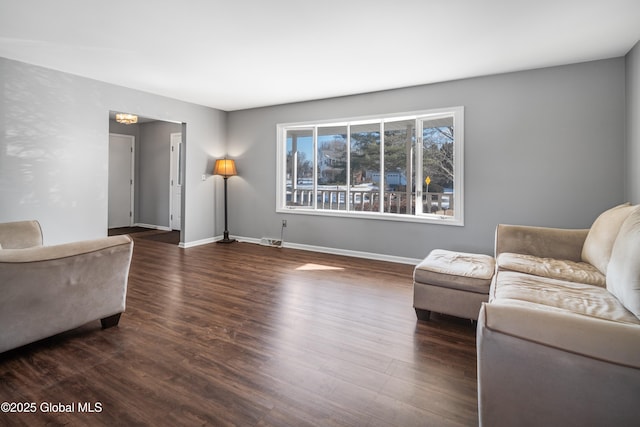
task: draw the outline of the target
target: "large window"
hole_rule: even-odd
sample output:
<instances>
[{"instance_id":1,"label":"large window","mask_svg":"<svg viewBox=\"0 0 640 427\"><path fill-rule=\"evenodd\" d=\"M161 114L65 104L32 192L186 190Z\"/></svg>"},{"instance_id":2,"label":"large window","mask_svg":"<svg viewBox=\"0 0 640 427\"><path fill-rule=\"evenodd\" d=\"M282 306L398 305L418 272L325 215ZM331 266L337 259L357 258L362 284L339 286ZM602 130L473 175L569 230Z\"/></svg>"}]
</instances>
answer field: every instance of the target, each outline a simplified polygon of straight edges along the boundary
<instances>
[{"instance_id":1,"label":"large window","mask_svg":"<svg viewBox=\"0 0 640 427\"><path fill-rule=\"evenodd\" d=\"M277 126L278 148L277 212L377 218L410 221L434 222L458 225L463 225L463 169L463 107L451 108L394 115L309 123L281 124Z\"/></svg>"}]
</instances>

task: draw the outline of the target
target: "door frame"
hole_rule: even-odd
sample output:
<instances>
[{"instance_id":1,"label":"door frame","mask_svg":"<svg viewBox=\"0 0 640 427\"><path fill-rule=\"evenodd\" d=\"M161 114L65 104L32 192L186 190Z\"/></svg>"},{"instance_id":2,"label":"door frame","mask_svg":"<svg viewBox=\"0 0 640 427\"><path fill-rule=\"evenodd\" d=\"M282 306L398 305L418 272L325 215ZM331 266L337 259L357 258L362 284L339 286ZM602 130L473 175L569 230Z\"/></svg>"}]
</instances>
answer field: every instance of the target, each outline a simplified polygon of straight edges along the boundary
<instances>
[{"instance_id":1,"label":"door frame","mask_svg":"<svg viewBox=\"0 0 640 427\"><path fill-rule=\"evenodd\" d=\"M170 135L170 184L169 189L170 193L169 204L169 228L175 231L173 215L176 207L180 213L179 227L178 230L182 231L182 226L183 214L182 210L184 194L183 195L184 185L184 171L181 163L184 156L184 145L183 132L172 132ZM180 197L179 206L175 206L176 202L175 198L174 183L174 176L177 176L179 184L182 188ZM173 141L179 136L180 140L178 141ZM177 146L177 152L175 148L173 148Z\"/></svg>"},{"instance_id":2,"label":"door frame","mask_svg":"<svg viewBox=\"0 0 640 427\"><path fill-rule=\"evenodd\" d=\"M130 168L130 206L129 226L133 226L135 215L135 137L132 135L122 134L111 132L109 132L109 144L111 136L123 137L129 139L131 145ZM108 173L110 173L109 166L108 167ZM107 200L108 198L108 191L107 193ZM109 203L109 200L106 201Z\"/></svg>"}]
</instances>

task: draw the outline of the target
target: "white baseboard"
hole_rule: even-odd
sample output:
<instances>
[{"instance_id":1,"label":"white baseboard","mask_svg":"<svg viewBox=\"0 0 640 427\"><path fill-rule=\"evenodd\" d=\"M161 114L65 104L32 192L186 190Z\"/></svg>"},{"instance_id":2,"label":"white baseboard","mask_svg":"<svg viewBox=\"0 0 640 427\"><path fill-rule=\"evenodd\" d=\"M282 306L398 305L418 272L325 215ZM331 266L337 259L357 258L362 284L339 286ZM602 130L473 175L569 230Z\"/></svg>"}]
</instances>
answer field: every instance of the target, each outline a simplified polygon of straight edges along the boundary
<instances>
[{"instance_id":1,"label":"white baseboard","mask_svg":"<svg viewBox=\"0 0 640 427\"><path fill-rule=\"evenodd\" d=\"M416 259L404 257L360 251L347 250L343 249L333 248L284 242L284 247L288 248L304 250L332 254L362 258L383 261L406 264L416 265L422 261L421 259Z\"/></svg>"},{"instance_id":2,"label":"white baseboard","mask_svg":"<svg viewBox=\"0 0 640 427\"><path fill-rule=\"evenodd\" d=\"M286 242L283 242L283 247L287 248L339 255L376 260L406 264L415 265L419 264L423 259L418 259L366 252L341 249L301 244ZM261 244L261 239L244 237L232 236L241 242Z\"/></svg>"},{"instance_id":3,"label":"white baseboard","mask_svg":"<svg viewBox=\"0 0 640 427\"><path fill-rule=\"evenodd\" d=\"M207 244L216 242L216 241L221 239L223 237L213 237L215 238L211 238L203 239L191 242L181 242L179 245L180 248L189 248Z\"/></svg>"},{"instance_id":4,"label":"white baseboard","mask_svg":"<svg viewBox=\"0 0 640 427\"><path fill-rule=\"evenodd\" d=\"M156 230L167 231L171 231L173 230L169 227L154 225L147 224L141 223L134 223L134 225L132 226L147 228Z\"/></svg>"},{"instance_id":5,"label":"white baseboard","mask_svg":"<svg viewBox=\"0 0 640 427\"><path fill-rule=\"evenodd\" d=\"M285 240L283 247L287 248L347 256L368 259L391 262L413 265L419 264L422 260L413 258L395 256L361 251L357 251L309 245L286 242ZM215 236L217 237L179 244L181 248L188 248L211 243L221 240L224 236ZM261 244L261 239L248 237L234 236L229 236L241 242L257 244Z\"/></svg>"},{"instance_id":6,"label":"white baseboard","mask_svg":"<svg viewBox=\"0 0 640 427\"><path fill-rule=\"evenodd\" d=\"M251 243L257 244L261 244L261 239L259 238L239 237L240 236L231 236L231 237L236 239L240 242Z\"/></svg>"}]
</instances>

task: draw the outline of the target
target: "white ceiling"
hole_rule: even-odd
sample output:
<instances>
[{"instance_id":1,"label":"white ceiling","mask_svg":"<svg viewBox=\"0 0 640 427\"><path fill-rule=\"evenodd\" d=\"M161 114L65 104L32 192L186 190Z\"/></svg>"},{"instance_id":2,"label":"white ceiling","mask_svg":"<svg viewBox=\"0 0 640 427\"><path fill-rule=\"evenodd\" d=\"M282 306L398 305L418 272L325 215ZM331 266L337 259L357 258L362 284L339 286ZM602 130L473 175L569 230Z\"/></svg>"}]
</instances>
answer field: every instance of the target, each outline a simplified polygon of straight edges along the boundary
<instances>
[{"instance_id":1,"label":"white ceiling","mask_svg":"<svg viewBox=\"0 0 640 427\"><path fill-rule=\"evenodd\" d=\"M0 56L228 111L255 107L382 90L477 76L623 56L640 40L640 0L222 0L91 0L0 0Z\"/></svg>"}]
</instances>

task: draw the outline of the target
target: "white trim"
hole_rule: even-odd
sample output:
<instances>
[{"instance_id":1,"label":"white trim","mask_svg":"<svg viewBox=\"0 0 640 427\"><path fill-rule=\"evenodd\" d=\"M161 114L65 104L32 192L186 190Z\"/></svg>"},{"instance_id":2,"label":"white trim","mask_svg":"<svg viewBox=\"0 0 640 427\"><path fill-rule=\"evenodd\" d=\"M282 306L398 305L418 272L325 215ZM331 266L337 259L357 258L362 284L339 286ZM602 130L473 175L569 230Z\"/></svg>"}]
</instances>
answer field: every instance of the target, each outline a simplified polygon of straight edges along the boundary
<instances>
[{"instance_id":1,"label":"white trim","mask_svg":"<svg viewBox=\"0 0 640 427\"><path fill-rule=\"evenodd\" d=\"M388 213L381 214L378 212L368 212L352 211L350 212L326 210L316 210L301 208L281 208L276 210L277 213L311 215L327 217L340 217L344 218L402 222L423 223L453 226L464 226L463 221L458 221L452 216L429 214L412 215Z\"/></svg>"},{"instance_id":2,"label":"white trim","mask_svg":"<svg viewBox=\"0 0 640 427\"><path fill-rule=\"evenodd\" d=\"M338 255L382 261L414 265L419 264L423 259L419 259L382 254L361 251L357 251L311 245L302 244L287 242L283 242L283 247L293 249ZM234 236L240 242L260 244L260 239L245 237Z\"/></svg>"},{"instance_id":3,"label":"white trim","mask_svg":"<svg viewBox=\"0 0 640 427\"><path fill-rule=\"evenodd\" d=\"M323 247L312 245L308 245L284 242L282 247L317 252L353 257L369 259L383 261L406 264L416 265L420 263L423 259L418 259L373 253L369 252L348 250Z\"/></svg>"},{"instance_id":4,"label":"white trim","mask_svg":"<svg viewBox=\"0 0 640 427\"><path fill-rule=\"evenodd\" d=\"M464 226L464 106L409 112L340 119L276 124L276 139L277 143L276 152L276 212L338 217L425 223L455 226ZM313 173L313 192L316 193L318 184L317 169L317 128L324 126L346 126L350 135L350 126L368 123L380 123L380 188L384 188L384 157L382 153L384 146L384 124L390 121L407 120L416 120L416 139L420 144L423 138L421 133L423 121L444 116L453 116L454 124L454 191L453 196L454 216L435 215L430 213L423 213L416 209L416 214L401 214L385 213L383 201L384 191L380 191L380 201L379 212L343 211L317 208L317 197L313 198L312 206L286 206L286 163L287 159L286 144L286 131L291 130L313 130L313 160L314 164ZM416 163L416 181L422 182L422 166ZM351 148L350 137L347 137L347 149L349 154ZM348 172L347 185L347 197L349 192L349 180L350 176Z\"/></svg>"},{"instance_id":5,"label":"white trim","mask_svg":"<svg viewBox=\"0 0 640 427\"><path fill-rule=\"evenodd\" d=\"M172 231L170 227L154 225L141 223L134 223L133 226L146 228L164 231Z\"/></svg>"},{"instance_id":6,"label":"white trim","mask_svg":"<svg viewBox=\"0 0 640 427\"><path fill-rule=\"evenodd\" d=\"M189 248L208 244L212 243L216 243L218 241L223 239L222 235L212 237L191 242L185 242L187 243L181 242L178 247L185 248ZM242 238L243 241L250 241L250 243L259 243L260 239ZM240 241L237 236L230 235L229 237Z\"/></svg>"},{"instance_id":7,"label":"white trim","mask_svg":"<svg viewBox=\"0 0 640 427\"><path fill-rule=\"evenodd\" d=\"M294 249L345 256L397 263L412 265L417 265L423 260L416 258L401 257L390 255L367 252L333 248L302 244L284 242L282 247ZM179 248L189 248L214 243L222 239L224 236L216 236L216 237L204 239L196 241L184 243L180 243ZM229 236L241 243L261 244L261 239L248 237L234 236Z\"/></svg>"},{"instance_id":8,"label":"white trim","mask_svg":"<svg viewBox=\"0 0 640 427\"><path fill-rule=\"evenodd\" d=\"M407 120L413 120L419 117L428 116L435 116L449 113L456 109L465 107L459 106L458 107L438 108L397 113L386 113L348 118L327 119L323 120L316 120L304 122L294 122L277 124L278 127L285 127L289 128L294 127L308 128L310 129L317 125L328 126L346 126L347 124L356 125L375 123L382 121L386 122L390 121Z\"/></svg>"},{"instance_id":9,"label":"white trim","mask_svg":"<svg viewBox=\"0 0 640 427\"><path fill-rule=\"evenodd\" d=\"M177 186L183 187L183 185L178 183L181 181L184 183L183 175L179 172L183 172L179 164L182 156L181 152L183 147L182 132L172 132L170 135L170 163L169 208L169 227L174 230L182 230L182 205L181 200L179 201L181 206L178 208L180 211L180 215L179 228L174 228L174 221L173 217L174 211L174 204L176 203L175 196L174 185ZM180 139L177 143L173 140L179 136ZM173 181L176 174L178 182ZM182 197L182 187L181 194L180 200Z\"/></svg>"},{"instance_id":10,"label":"white trim","mask_svg":"<svg viewBox=\"0 0 640 427\"><path fill-rule=\"evenodd\" d=\"M180 242L179 247L182 248L188 248L214 243L218 240L222 240L222 236L217 237L204 239L203 239L191 242Z\"/></svg>"}]
</instances>

